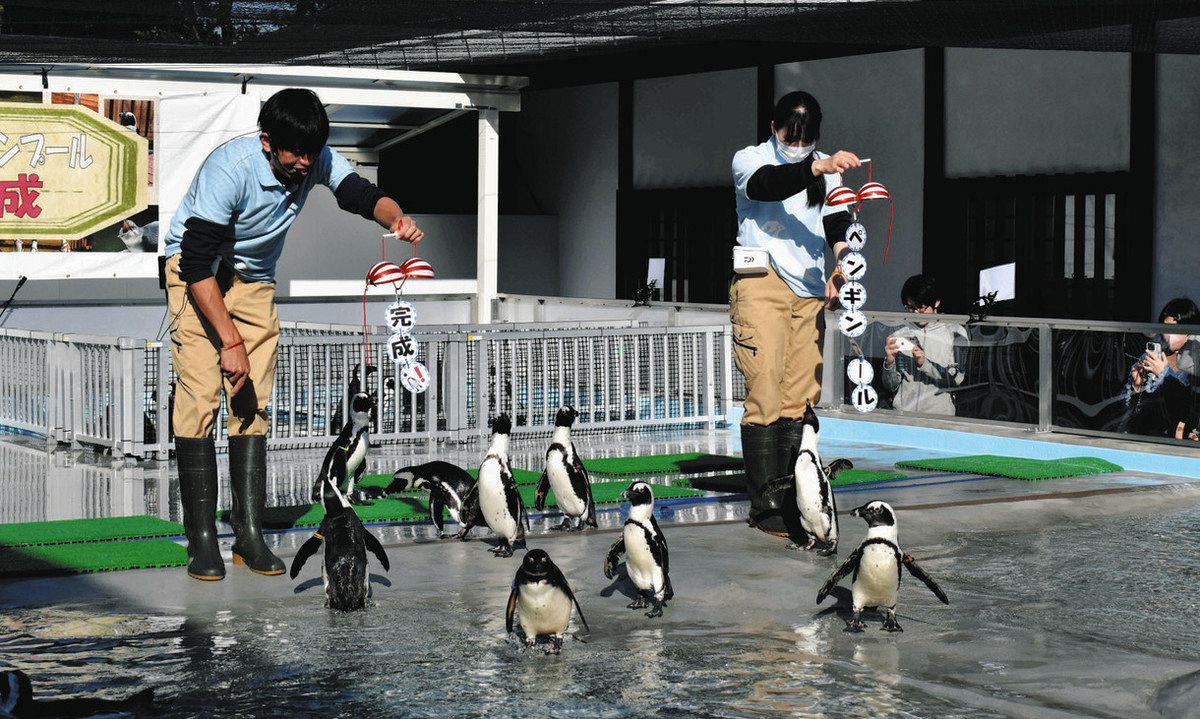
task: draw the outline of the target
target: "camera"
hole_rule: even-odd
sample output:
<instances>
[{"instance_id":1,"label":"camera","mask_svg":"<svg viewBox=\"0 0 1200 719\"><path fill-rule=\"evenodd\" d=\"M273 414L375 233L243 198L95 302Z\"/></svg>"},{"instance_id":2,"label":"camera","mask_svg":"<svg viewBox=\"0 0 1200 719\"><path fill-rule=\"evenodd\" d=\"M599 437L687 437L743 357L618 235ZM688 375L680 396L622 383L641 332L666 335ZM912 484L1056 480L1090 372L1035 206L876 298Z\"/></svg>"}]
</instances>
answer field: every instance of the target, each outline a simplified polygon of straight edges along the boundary
<instances>
[{"instance_id":1,"label":"camera","mask_svg":"<svg viewBox=\"0 0 1200 719\"><path fill-rule=\"evenodd\" d=\"M910 338L899 336L894 336L897 352L907 355L911 355L914 348L914 342Z\"/></svg>"}]
</instances>

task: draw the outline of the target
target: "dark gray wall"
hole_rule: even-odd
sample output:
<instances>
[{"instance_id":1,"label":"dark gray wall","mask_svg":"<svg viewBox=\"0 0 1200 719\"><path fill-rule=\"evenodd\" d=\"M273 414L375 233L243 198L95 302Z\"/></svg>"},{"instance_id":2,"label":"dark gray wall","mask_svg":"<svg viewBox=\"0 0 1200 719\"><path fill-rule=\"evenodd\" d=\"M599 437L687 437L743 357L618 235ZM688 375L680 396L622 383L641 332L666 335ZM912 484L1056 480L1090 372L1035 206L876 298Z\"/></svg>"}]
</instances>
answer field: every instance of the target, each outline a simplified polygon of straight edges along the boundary
<instances>
[{"instance_id":1,"label":"dark gray wall","mask_svg":"<svg viewBox=\"0 0 1200 719\"><path fill-rule=\"evenodd\" d=\"M736 151L753 142L756 136L756 69L749 68L717 72L641 80L633 84L633 184L636 189L732 186L730 161Z\"/></svg>"},{"instance_id":2,"label":"dark gray wall","mask_svg":"<svg viewBox=\"0 0 1200 719\"><path fill-rule=\"evenodd\" d=\"M1195 188L1200 187L1200 93L1197 81L1200 76L1200 56L1162 55L1158 62L1158 86L1159 110L1156 185L1156 226L1152 313L1154 321L1164 304L1173 297L1185 295L1200 303L1200 206Z\"/></svg>"},{"instance_id":3,"label":"dark gray wall","mask_svg":"<svg viewBox=\"0 0 1200 719\"><path fill-rule=\"evenodd\" d=\"M946 168L948 176L982 176L1127 170L1129 159L1130 55L1120 53L974 49L951 48L946 51ZM877 70L886 75L891 69L881 65Z\"/></svg>"},{"instance_id":4,"label":"dark gray wall","mask_svg":"<svg viewBox=\"0 0 1200 719\"><path fill-rule=\"evenodd\" d=\"M518 149L528 177L530 188L546 211L558 217L558 291L562 296L612 298L615 294L616 248L615 238L617 171L617 84L601 84L526 93L522 105L521 132L518 138Z\"/></svg>"}]
</instances>

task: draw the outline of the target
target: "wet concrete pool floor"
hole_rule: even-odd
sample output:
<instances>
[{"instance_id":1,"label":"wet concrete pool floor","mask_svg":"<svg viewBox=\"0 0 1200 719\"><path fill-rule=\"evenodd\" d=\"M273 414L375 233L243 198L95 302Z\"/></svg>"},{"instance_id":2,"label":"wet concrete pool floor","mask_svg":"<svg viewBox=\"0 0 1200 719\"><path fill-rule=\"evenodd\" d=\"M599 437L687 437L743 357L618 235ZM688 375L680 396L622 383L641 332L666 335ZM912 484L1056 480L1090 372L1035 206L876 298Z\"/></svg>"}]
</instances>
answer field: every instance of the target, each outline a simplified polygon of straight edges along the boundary
<instances>
[{"instance_id":1,"label":"wet concrete pool floor","mask_svg":"<svg viewBox=\"0 0 1200 719\"><path fill-rule=\"evenodd\" d=\"M675 597L660 620L626 609L628 585L603 578L602 561L622 517L619 511L603 513L600 530L567 536L535 533L528 544L547 550L573 585L592 630L554 657L523 650L504 634L504 606L518 559L493 559L484 541L437 541L410 527L375 527L393 562L388 574L373 564L374 606L366 612L338 616L323 608L318 563L311 561L297 580L260 577L231 566L226 581L202 585L177 568L0 582L0 654L7 665L27 670L43 695L126 694L144 686L157 686L156 716L568 716L1087 717L1196 716L1200 685L1200 633L1195 589L1200 573L1200 482L1128 473L1037 482L993 480L939 484L935 477L841 495L843 546L838 559L797 552L744 526L745 502L725 501L680 507L659 517L670 543ZM862 634L845 633L838 612L814 604L818 587L865 534L865 524L844 513L874 498L897 507L900 543L942 585L952 602L945 607L921 584L905 576L898 609L903 634L882 633L876 616ZM584 437L580 443L592 456L696 450L725 453L727 433L696 433L649 439L641 435ZM862 468L888 468L898 448L828 442L823 457L849 456ZM308 457L274 460L275 476L301 474ZM274 537L287 560L307 533L293 532ZM413 449L381 450L378 466L399 466ZM459 461L478 455L478 448L465 448Z\"/></svg>"}]
</instances>

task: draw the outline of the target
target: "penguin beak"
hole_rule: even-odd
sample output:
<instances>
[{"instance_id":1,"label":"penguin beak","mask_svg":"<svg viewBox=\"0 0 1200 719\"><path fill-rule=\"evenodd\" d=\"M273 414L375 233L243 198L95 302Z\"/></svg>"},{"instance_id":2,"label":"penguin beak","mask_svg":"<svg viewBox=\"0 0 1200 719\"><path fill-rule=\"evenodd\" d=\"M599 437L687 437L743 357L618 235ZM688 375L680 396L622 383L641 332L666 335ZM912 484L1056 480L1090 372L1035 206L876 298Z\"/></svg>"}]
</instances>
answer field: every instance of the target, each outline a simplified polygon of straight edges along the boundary
<instances>
[{"instance_id":1,"label":"penguin beak","mask_svg":"<svg viewBox=\"0 0 1200 719\"><path fill-rule=\"evenodd\" d=\"M851 510L851 516L856 517L863 517L863 514L867 507L867 505L862 505Z\"/></svg>"},{"instance_id":2,"label":"penguin beak","mask_svg":"<svg viewBox=\"0 0 1200 719\"><path fill-rule=\"evenodd\" d=\"M622 500L628 500L629 498L629 492L628 490L624 490L619 495Z\"/></svg>"}]
</instances>

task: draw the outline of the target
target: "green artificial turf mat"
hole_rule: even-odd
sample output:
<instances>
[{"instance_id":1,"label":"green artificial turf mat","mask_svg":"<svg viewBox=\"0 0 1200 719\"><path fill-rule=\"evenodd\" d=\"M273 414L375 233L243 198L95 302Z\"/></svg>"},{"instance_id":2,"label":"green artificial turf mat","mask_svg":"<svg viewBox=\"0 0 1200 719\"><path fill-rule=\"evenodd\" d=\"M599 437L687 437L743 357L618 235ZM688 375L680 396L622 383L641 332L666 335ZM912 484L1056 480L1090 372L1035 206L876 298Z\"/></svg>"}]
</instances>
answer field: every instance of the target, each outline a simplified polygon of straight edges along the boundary
<instances>
[{"instance_id":1,"label":"green artificial turf mat","mask_svg":"<svg viewBox=\"0 0 1200 719\"><path fill-rule=\"evenodd\" d=\"M133 516L20 523L0 525L0 547L16 547L64 544L108 540L153 538L183 535L183 525L150 516Z\"/></svg>"},{"instance_id":2,"label":"green artificial turf mat","mask_svg":"<svg viewBox=\"0 0 1200 719\"><path fill-rule=\"evenodd\" d=\"M878 471L858 469L847 469L838 473L832 482L833 486L841 486L867 483L904 478L906 475L897 472L887 471Z\"/></svg>"},{"instance_id":3,"label":"green artificial turf mat","mask_svg":"<svg viewBox=\"0 0 1200 719\"><path fill-rule=\"evenodd\" d=\"M741 494L746 493L746 478L743 472L711 476L691 476L676 478L670 482L673 487L689 488L706 491Z\"/></svg>"},{"instance_id":4,"label":"green artificial turf mat","mask_svg":"<svg viewBox=\"0 0 1200 719\"><path fill-rule=\"evenodd\" d=\"M0 577L12 577L80 573L158 567L177 567L187 565L186 547L171 541L160 539L79 543L58 545L0 549Z\"/></svg>"},{"instance_id":5,"label":"green artificial turf mat","mask_svg":"<svg viewBox=\"0 0 1200 719\"><path fill-rule=\"evenodd\" d=\"M372 504L363 506L355 505L353 508L364 523L377 522L392 522L425 521L429 520L429 504L427 499L417 495L398 498L384 498L372 500ZM319 525L324 515L324 508L319 504L272 507L265 508L263 515L263 527L269 529L286 529L296 527L315 527ZM229 511L225 509L219 513L219 519L228 523Z\"/></svg>"},{"instance_id":6,"label":"green artificial turf mat","mask_svg":"<svg viewBox=\"0 0 1200 719\"><path fill-rule=\"evenodd\" d=\"M593 500L597 505L606 504L619 504L627 501L619 497L621 493L629 488L629 482L621 481L611 481L607 482L593 482L591 486L592 490ZM675 498L703 496L703 492L694 489L660 484L651 484L655 499ZM533 509L536 496L536 487L530 486L519 486L518 488L528 509ZM547 508L556 506L552 489L547 496Z\"/></svg>"},{"instance_id":7,"label":"green artificial turf mat","mask_svg":"<svg viewBox=\"0 0 1200 719\"><path fill-rule=\"evenodd\" d=\"M1095 457L1079 457L1045 460L989 455L970 456L898 462L896 466L900 467L952 472L962 472L1027 480L1038 480L1122 471L1123 467Z\"/></svg>"},{"instance_id":8,"label":"green artificial turf mat","mask_svg":"<svg viewBox=\"0 0 1200 719\"><path fill-rule=\"evenodd\" d=\"M421 493L403 493L392 497L373 500L371 505L357 505L353 507L363 522L422 522L430 520L428 499ZM263 527L269 529L287 529L297 527L317 527L324 515L323 506L316 504L265 508L263 516ZM593 497L596 504L612 504L625 502L619 495L630 486L626 481L592 483ZM656 484L652 486L656 498L672 498L702 496L702 492L691 489ZM517 486L528 510L533 511L536 495L536 485L525 484ZM547 508L556 506L552 490L547 497ZM221 521L228 522L229 510L222 510L218 516Z\"/></svg>"},{"instance_id":9,"label":"green artificial turf mat","mask_svg":"<svg viewBox=\"0 0 1200 719\"><path fill-rule=\"evenodd\" d=\"M743 468L743 459L736 457L698 453L690 453L655 455L640 457L619 457L584 460L584 466L590 473L605 476L623 476L705 472L729 470L739 470Z\"/></svg>"},{"instance_id":10,"label":"green artificial turf mat","mask_svg":"<svg viewBox=\"0 0 1200 719\"><path fill-rule=\"evenodd\" d=\"M392 483L392 474L366 474L355 486L365 489L374 488L385 489ZM519 468L512 468L515 483L519 485L536 485L540 480L541 472ZM466 471L473 479L478 477L478 469L467 469Z\"/></svg>"}]
</instances>

